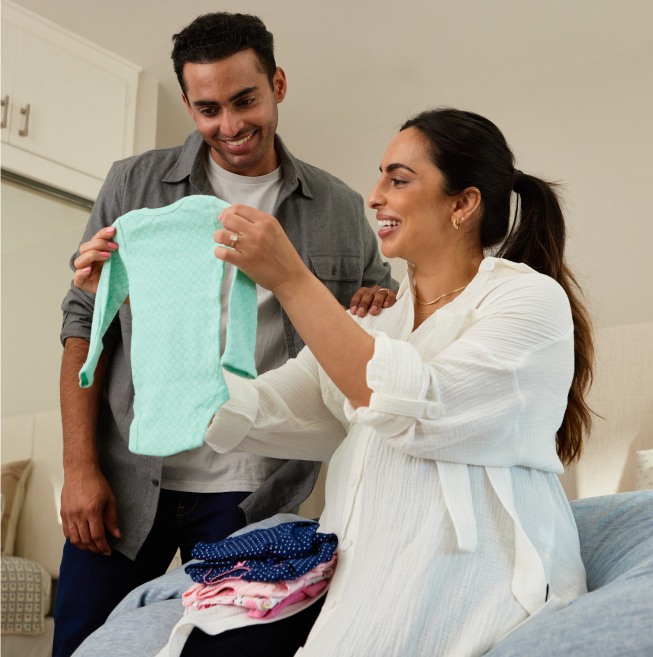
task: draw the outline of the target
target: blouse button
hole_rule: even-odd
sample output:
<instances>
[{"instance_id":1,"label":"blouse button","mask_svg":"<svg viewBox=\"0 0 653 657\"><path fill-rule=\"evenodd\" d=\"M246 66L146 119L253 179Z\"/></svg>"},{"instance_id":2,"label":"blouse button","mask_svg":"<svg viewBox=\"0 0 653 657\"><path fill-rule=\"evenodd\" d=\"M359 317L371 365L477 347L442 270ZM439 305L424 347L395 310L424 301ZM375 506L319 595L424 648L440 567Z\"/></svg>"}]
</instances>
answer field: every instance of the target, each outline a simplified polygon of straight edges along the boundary
<instances>
[{"instance_id":1,"label":"blouse button","mask_svg":"<svg viewBox=\"0 0 653 657\"><path fill-rule=\"evenodd\" d=\"M427 407L426 412L427 417L431 419L436 419L442 415L443 409L443 405L440 403L432 403Z\"/></svg>"}]
</instances>

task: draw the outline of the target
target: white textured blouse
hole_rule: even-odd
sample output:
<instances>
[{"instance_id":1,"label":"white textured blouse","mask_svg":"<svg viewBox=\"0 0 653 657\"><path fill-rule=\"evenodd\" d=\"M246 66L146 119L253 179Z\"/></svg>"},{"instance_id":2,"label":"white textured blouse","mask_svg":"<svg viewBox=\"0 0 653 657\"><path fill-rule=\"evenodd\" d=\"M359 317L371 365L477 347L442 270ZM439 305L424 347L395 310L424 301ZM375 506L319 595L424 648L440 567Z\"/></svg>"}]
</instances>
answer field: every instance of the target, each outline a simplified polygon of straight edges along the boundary
<instances>
[{"instance_id":1,"label":"white textured blouse","mask_svg":"<svg viewBox=\"0 0 653 657\"><path fill-rule=\"evenodd\" d=\"M524 265L486 257L474 279L461 294L414 329L413 299L409 280L403 282L395 305L378 315L354 320L375 337L374 354L367 367L367 384L373 392L368 407L353 408L327 376L307 348L282 367L251 382L227 375L231 398L216 415L204 439L219 453L237 449L272 457L330 460L320 531L336 533L340 540L339 562L323 608L303 648L296 654L302 657L359 657L363 655L444 657L480 656L521 622L561 606L587 590L575 522L557 476L564 470L556 454L555 435L562 421L573 373L573 327L568 299L558 283ZM253 622L241 609L224 607L188 613L175 627L161 656L176 656L194 625L211 634ZM308 606L300 603L276 617L281 619Z\"/></svg>"}]
</instances>

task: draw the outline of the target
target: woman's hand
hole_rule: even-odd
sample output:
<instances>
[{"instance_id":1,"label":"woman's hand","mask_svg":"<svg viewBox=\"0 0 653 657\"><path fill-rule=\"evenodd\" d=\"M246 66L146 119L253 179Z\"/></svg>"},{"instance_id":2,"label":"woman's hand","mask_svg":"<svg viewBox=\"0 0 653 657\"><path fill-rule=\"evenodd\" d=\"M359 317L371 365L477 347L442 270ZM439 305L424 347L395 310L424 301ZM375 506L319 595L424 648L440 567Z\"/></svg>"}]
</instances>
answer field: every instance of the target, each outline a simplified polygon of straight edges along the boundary
<instances>
[{"instance_id":1,"label":"woman's hand","mask_svg":"<svg viewBox=\"0 0 653 657\"><path fill-rule=\"evenodd\" d=\"M214 232L214 239L219 245L215 250L216 257L236 266L258 284L273 292L278 298L286 290L290 290L295 283L311 275L277 220L272 216L249 206L241 205L232 205L222 212L220 218L223 228Z\"/></svg>"},{"instance_id":2,"label":"woman's hand","mask_svg":"<svg viewBox=\"0 0 653 657\"><path fill-rule=\"evenodd\" d=\"M214 232L214 239L219 245L215 250L216 257L237 267L260 285L273 292L283 307L298 332L329 376L355 407L368 404L371 392L366 383L366 366L373 354L374 339L349 318L333 295L307 268L275 218L248 206L234 205L226 209L219 218L224 228Z\"/></svg>"},{"instance_id":3,"label":"woman's hand","mask_svg":"<svg viewBox=\"0 0 653 657\"><path fill-rule=\"evenodd\" d=\"M90 241L81 244L79 249L80 254L74 261L75 272L73 280L74 286L86 292L96 294L103 264L118 247L111 239L115 233L115 227L102 228Z\"/></svg>"}]
</instances>

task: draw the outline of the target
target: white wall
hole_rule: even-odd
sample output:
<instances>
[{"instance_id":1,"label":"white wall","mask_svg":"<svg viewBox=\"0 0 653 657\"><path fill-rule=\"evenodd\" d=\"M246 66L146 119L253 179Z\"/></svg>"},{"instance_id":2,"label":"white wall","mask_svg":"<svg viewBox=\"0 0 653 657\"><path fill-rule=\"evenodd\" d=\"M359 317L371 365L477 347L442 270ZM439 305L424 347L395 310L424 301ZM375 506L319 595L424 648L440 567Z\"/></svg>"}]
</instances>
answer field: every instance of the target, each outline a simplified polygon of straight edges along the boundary
<instances>
[{"instance_id":1,"label":"white wall","mask_svg":"<svg viewBox=\"0 0 653 657\"><path fill-rule=\"evenodd\" d=\"M59 405L58 384L59 369L62 350L59 339L62 318L60 305L72 278L67 259L77 247L90 211L2 180L2 197L1 292L2 296L1 328L2 364L2 416L57 409Z\"/></svg>"},{"instance_id":2,"label":"white wall","mask_svg":"<svg viewBox=\"0 0 653 657\"><path fill-rule=\"evenodd\" d=\"M448 105L476 111L490 117L504 132L515 153L520 169L563 182L569 229L569 259L586 292L597 327L653 319L653 295L645 286L653 282L653 265L647 251L653 240L653 224L649 220L649 208L653 203L653 128L653 2L646 0L457 0L391 2L372 0L321 2L228 0L219 8L260 14L276 37L278 62L287 72L290 92L280 109L280 133L298 156L336 174L365 196L374 184L385 144L406 117L429 106ZM176 97L158 125L158 145L178 144L193 126ZM188 7L188 21L205 7ZM403 263L393 263L393 270L403 276Z\"/></svg>"},{"instance_id":3,"label":"white wall","mask_svg":"<svg viewBox=\"0 0 653 657\"><path fill-rule=\"evenodd\" d=\"M386 140L410 114L435 105L448 105L476 111L490 117L504 132L515 153L520 169L563 182L570 237L568 257L586 291L597 327L653 319L653 262L648 252L653 240L650 208L653 204L653 2L600 0L493 1L381 3L388 11L375 11L378 2L351 3L319 19L327 25L317 34L299 29L283 37L305 53L305 57L285 60L286 41L279 41L279 60L287 69L291 91L281 114L283 136L304 158L339 175L364 195L373 186ZM317 28L310 6L303 3L296 20ZM345 69L333 61L335 48L348 63ZM274 24L274 9L265 12Z\"/></svg>"}]
</instances>

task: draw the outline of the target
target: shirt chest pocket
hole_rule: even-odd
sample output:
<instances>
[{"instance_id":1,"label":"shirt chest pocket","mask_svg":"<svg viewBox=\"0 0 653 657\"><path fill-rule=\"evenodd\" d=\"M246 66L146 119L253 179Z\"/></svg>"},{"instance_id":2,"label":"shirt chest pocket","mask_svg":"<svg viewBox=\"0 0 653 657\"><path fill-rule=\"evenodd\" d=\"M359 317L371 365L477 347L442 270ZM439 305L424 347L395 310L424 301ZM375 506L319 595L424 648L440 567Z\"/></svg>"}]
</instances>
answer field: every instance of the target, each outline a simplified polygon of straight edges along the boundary
<instances>
[{"instance_id":1,"label":"shirt chest pocket","mask_svg":"<svg viewBox=\"0 0 653 657\"><path fill-rule=\"evenodd\" d=\"M360 255L332 254L313 254L309 255L310 267L313 272L327 287L342 305L348 306L354 293L360 288L362 279L362 261Z\"/></svg>"}]
</instances>

